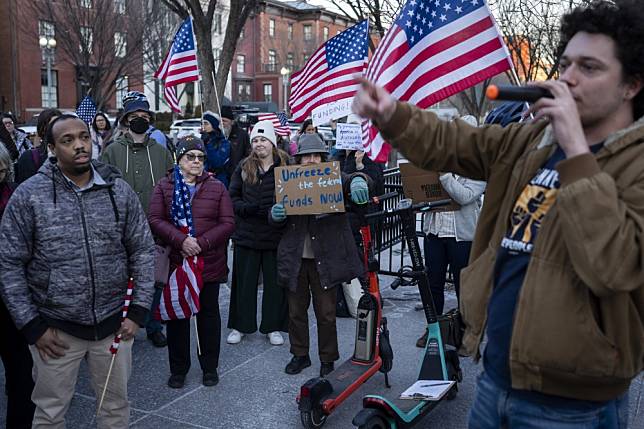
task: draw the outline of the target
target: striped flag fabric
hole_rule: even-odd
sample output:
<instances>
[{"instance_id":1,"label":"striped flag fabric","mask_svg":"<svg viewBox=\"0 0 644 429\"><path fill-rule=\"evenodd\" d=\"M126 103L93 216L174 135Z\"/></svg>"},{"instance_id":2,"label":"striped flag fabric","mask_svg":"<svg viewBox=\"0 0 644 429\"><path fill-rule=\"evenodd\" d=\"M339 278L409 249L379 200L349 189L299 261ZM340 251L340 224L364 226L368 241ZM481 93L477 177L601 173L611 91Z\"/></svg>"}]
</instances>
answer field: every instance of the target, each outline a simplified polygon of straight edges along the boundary
<instances>
[{"instance_id":1,"label":"striped flag fabric","mask_svg":"<svg viewBox=\"0 0 644 429\"><path fill-rule=\"evenodd\" d=\"M405 5L372 56L366 75L369 80L384 88L399 100L408 102L424 109L450 96L511 68L511 60L485 0L410 0ZM362 127L365 151L371 159L380 162L386 162L390 148L370 121L364 121Z\"/></svg>"},{"instance_id":2,"label":"striped flag fabric","mask_svg":"<svg viewBox=\"0 0 644 429\"><path fill-rule=\"evenodd\" d=\"M196 45L196 41L193 30L192 18L188 17L182 24L176 33L170 48L161 65L155 73L154 77L164 81L166 86L174 86L178 84L199 80L200 74L198 63Z\"/></svg>"},{"instance_id":3,"label":"striped flag fabric","mask_svg":"<svg viewBox=\"0 0 644 429\"><path fill-rule=\"evenodd\" d=\"M303 68L292 75L291 82L291 93L289 97L289 103L293 120L297 122L303 122L316 107L354 96L359 86L351 76L356 73L363 73L366 67L368 51L368 21L364 20L340 33L327 41L315 51Z\"/></svg>"},{"instance_id":4,"label":"striped flag fabric","mask_svg":"<svg viewBox=\"0 0 644 429\"><path fill-rule=\"evenodd\" d=\"M164 98L166 102L171 109L173 111L177 113L181 113L181 110L178 99L176 86L168 86L164 85Z\"/></svg>"},{"instance_id":5,"label":"striped flag fabric","mask_svg":"<svg viewBox=\"0 0 644 429\"><path fill-rule=\"evenodd\" d=\"M270 120L273 124L275 131L276 135L281 136L289 136L291 132L288 124L288 120L284 111L277 114L273 113L266 113L258 115L258 121Z\"/></svg>"},{"instance_id":6,"label":"striped flag fabric","mask_svg":"<svg viewBox=\"0 0 644 429\"><path fill-rule=\"evenodd\" d=\"M81 102L76 110L76 113L78 117L88 124L92 123L93 119L97 112L96 106L92 99L89 95L86 95Z\"/></svg>"},{"instance_id":7,"label":"striped flag fabric","mask_svg":"<svg viewBox=\"0 0 644 429\"><path fill-rule=\"evenodd\" d=\"M163 290L156 318L163 321L189 318L200 311L199 295L203 285L202 277L204 262L201 256L183 258L182 265L178 267L172 272L166 285ZM171 212L173 224L191 237L195 237L189 189L185 183L179 166L175 166L174 173L175 184Z\"/></svg>"}]
</instances>

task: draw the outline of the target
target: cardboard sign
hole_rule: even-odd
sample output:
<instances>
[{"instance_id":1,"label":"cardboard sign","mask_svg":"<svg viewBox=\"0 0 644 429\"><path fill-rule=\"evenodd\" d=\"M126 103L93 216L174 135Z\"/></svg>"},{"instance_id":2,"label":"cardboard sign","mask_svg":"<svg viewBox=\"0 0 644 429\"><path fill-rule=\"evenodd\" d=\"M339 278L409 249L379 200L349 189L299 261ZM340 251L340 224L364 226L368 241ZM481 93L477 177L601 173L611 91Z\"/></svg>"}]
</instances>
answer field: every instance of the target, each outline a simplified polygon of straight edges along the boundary
<instances>
[{"instance_id":1,"label":"cardboard sign","mask_svg":"<svg viewBox=\"0 0 644 429\"><path fill-rule=\"evenodd\" d=\"M442 186L439 179L439 173L425 170L419 168L410 163L403 163L399 165L405 197L412 199L413 203L428 202L446 199L452 199ZM454 211L460 209L460 205L452 200L451 204L436 209L435 211Z\"/></svg>"},{"instance_id":2,"label":"cardboard sign","mask_svg":"<svg viewBox=\"0 0 644 429\"><path fill-rule=\"evenodd\" d=\"M340 166L339 162L326 162L318 164L306 166L299 165L295 166L279 167L275 168L275 188L276 202L285 205L287 215L300 215L345 212Z\"/></svg>"},{"instance_id":3,"label":"cardboard sign","mask_svg":"<svg viewBox=\"0 0 644 429\"><path fill-rule=\"evenodd\" d=\"M353 97L325 104L312 110L311 116L314 127L315 126L323 125L328 123L332 120L338 119L347 116L352 113L351 106L353 101Z\"/></svg>"},{"instance_id":4,"label":"cardboard sign","mask_svg":"<svg viewBox=\"0 0 644 429\"><path fill-rule=\"evenodd\" d=\"M364 150L362 142L362 132L361 125L359 124L338 123L336 131L336 140L335 147L336 149L355 150Z\"/></svg>"}]
</instances>

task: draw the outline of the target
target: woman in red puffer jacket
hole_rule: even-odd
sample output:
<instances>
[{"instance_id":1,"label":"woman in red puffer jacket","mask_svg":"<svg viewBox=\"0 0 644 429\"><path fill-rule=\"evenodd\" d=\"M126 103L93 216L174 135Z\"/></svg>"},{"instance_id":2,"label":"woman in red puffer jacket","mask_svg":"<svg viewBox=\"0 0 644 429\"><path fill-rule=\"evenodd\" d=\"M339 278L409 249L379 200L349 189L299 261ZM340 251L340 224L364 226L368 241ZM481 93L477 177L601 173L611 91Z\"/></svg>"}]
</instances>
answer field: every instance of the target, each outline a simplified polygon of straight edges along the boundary
<instances>
[{"instance_id":1,"label":"woman in red puffer jacket","mask_svg":"<svg viewBox=\"0 0 644 429\"><path fill-rule=\"evenodd\" d=\"M203 385L214 386L219 381L217 372L220 348L221 328L218 297L220 284L227 281L227 243L234 229L234 218L232 202L224 185L208 173L204 173L205 148L202 140L194 136L187 136L179 140L176 151L177 167L157 184L150 202L149 215L150 226L154 235L170 248L170 273L183 263L184 257L200 256L203 260L203 285L199 297L201 308L197 315L197 324L200 349L199 361L203 374ZM167 334L171 376L167 384L174 388L182 388L190 365L190 318L172 319L167 322ZM175 224L171 214L175 189L175 177L181 177L185 183L184 194L189 201L194 231L194 237L188 234Z\"/></svg>"}]
</instances>

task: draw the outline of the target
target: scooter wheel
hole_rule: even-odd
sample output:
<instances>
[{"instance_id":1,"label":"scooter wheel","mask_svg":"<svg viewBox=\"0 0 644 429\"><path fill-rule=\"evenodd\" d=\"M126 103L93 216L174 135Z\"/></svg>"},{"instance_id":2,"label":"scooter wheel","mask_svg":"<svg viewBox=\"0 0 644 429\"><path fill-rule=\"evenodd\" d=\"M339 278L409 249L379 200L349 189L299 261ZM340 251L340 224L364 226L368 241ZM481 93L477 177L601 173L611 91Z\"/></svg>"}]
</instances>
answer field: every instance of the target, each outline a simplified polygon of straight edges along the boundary
<instances>
[{"instance_id":1,"label":"scooter wheel","mask_svg":"<svg viewBox=\"0 0 644 429\"><path fill-rule=\"evenodd\" d=\"M364 424L359 426L358 429L389 429L390 427L386 420L379 416L373 416Z\"/></svg>"},{"instance_id":2,"label":"scooter wheel","mask_svg":"<svg viewBox=\"0 0 644 429\"><path fill-rule=\"evenodd\" d=\"M302 425L307 429L321 428L325 423L328 416L318 409L315 409L310 411L301 411L300 413Z\"/></svg>"}]
</instances>

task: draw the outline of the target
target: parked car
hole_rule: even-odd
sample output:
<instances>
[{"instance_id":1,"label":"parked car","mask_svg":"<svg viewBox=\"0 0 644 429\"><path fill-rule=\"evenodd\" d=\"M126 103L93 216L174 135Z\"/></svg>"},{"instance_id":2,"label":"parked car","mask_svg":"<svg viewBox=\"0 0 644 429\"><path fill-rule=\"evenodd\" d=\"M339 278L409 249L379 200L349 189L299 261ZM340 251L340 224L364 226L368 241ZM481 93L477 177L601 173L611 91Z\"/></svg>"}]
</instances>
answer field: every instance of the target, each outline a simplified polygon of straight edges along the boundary
<instances>
[{"instance_id":1,"label":"parked car","mask_svg":"<svg viewBox=\"0 0 644 429\"><path fill-rule=\"evenodd\" d=\"M198 136L200 135L202 128L202 122L200 118L191 118L189 119L185 119L174 121L170 127L170 131L169 135L175 142L182 137L188 135L192 134Z\"/></svg>"}]
</instances>

